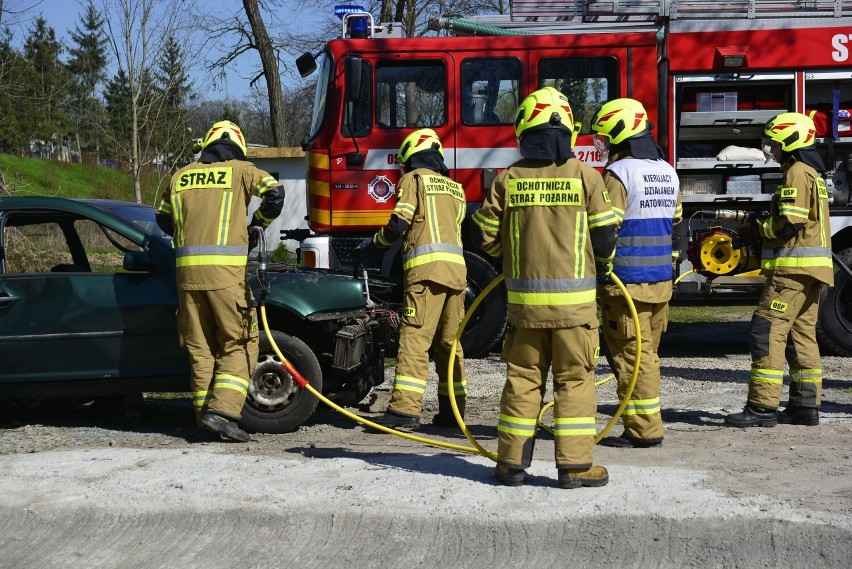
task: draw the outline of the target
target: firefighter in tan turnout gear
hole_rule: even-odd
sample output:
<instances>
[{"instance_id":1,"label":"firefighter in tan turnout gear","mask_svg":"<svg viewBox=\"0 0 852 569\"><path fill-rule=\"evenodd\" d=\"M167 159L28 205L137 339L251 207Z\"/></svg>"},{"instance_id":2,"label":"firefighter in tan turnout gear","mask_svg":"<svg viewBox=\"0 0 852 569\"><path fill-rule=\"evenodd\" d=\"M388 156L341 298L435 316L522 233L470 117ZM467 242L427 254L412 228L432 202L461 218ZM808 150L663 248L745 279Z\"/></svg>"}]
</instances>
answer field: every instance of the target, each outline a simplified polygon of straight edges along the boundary
<instances>
[{"instance_id":1,"label":"firefighter in tan turnout gear","mask_svg":"<svg viewBox=\"0 0 852 569\"><path fill-rule=\"evenodd\" d=\"M473 215L472 238L488 254L502 259L509 306L509 326L502 354L507 366L507 378L501 400L498 427L498 461L494 476L505 485L518 486L524 484L524 470L530 465L548 369L553 372L555 457L559 487L602 486L609 482L606 468L593 465L593 450L596 431L596 401L594 373L599 347L596 307L596 270L607 271L614 252L616 220L600 173L575 158L571 149L573 118L568 99L551 86L533 92L521 104L516 115L515 130L522 159L497 176L480 209Z\"/></svg>"},{"instance_id":2,"label":"firefighter in tan turnout gear","mask_svg":"<svg viewBox=\"0 0 852 569\"><path fill-rule=\"evenodd\" d=\"M192 371L192 401L199 426L220 433L225 439L249 441L250 435L238 427L252 372L258 356L258 333L251 290L246 282L246 266L250 240L246 226L249 200L254 194L263 199L250 224L265 227L280 214L285 192L275 179L246 160L246 144L239 126L228 121L220 121L213 125L201 143L201 153L198 160L181 169L172 177L170 185L162 194L156 217L164 232L174 236L178 298L178 324L180 341L188 349Z\"/></svg>"},{"instance_id":3,"label":"firefighter in tan turnout gear","mask_svg":"<svg viewBox=\"0 0 852 569\"><path fill-rule=\"evenodd\" d=\"M772 199L769 215L765 220L754 218L742 229L762 236L761 273L767 275L767 281L751 322L750 346L752 361L747 402L742 413L729 414L725 421L733 427L771 426L781 423L813 426L818 424L822 387L822 369L815 331L821 287L833 285L833 269L828 206L828 191L821 174L826 169L815 147L815 127L811 117L798 113L788 112L776 116L765 127L765 152L781 164L783 178ZM790 382L788 405L783 412L778 412L782 390L785 360L789 366Z\"/></svg>"},{"instance_id":4,"label":"firefighter in tan turnout gear","mask_svg":"<svg viewBox=\"0 0 852 569\"><path fill-rule=\"evenodd\" d=\"M668 321L668 303L672 295L673 259L677 259L680 246L682 212L678 177L673 167L665 161L664 154L652 137L646 110L640 102L630 98L621 98L605 103L596 114L591 124L596 146L609 156L603 176L619 226L613 273L622 281L632 300L639 320L642 342L639 373L629 400L622 414L624 430L621 436L604 438L600 443L605 446L646 448L661 445L664 437L660 397L660 364L658 349ZM604 283L599 288L603 332L617 382L617 392L620 400L624 398L631 379L636 359L636 331L631 310L620 288L613 283Z\"/></svg>"},{"instance_id":5,"label":"firefighter in tan turnout gear","mask_svg":"<svg viewBox=\"0 0 852 569\"><path fill-rule=\"evenodd\" d=\"M407 136L399 148L397 159L404 174L398 183L398 200L388 224L358 246L360 250L373 249L384 250L401 238L405 293L402 321L400 327L400 342L392 396L385 414L372 420L391 428L414 429L419 427L421 410L429 372L429 353L431 348L439 381L438 388L439 412L433 419L432 425L453 426L457 424L450 405L447 373L450 353L456 333L464 315L464 291L466 287L466 270L459 228L466 212L466 200L462 186L447 177L449 172L443 160L443 148L437 135L432 129L420 129ZM459 345L453 371L454 393L460 412L464 413L466 387L461 346Z\"/></svg>"}]
</instances>

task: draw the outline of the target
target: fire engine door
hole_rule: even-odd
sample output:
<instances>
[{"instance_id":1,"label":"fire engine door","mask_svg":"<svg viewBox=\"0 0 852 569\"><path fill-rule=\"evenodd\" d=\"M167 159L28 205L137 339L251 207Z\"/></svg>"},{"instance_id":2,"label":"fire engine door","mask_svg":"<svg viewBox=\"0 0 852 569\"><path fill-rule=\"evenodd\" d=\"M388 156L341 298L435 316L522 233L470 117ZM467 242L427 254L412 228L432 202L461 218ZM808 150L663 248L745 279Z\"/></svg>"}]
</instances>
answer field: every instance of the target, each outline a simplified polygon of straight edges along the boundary
<instances>
[{"instance_id":1,"label":"fire engine door","mask_svg":"<svg viewBox=\"0 0 852 569\"><path fill-rule=\"evenodd\" d=\"M356 101L347 100L343 106L339 130L333 143L330 165L331 170L332 224L336 229L369 230L386 223L393 208L400 171L395 159L398 148L405 136L419 128L432 128L442 140L447 166L452 169L455 163L455 138L452 119L452 93L456 92L455 70L452 58L446 53L394 53L363 56L360 72L361 87ZM366 154L361 164L346 159L348 155L359 152Z\"/></svg>"}]
</instances>

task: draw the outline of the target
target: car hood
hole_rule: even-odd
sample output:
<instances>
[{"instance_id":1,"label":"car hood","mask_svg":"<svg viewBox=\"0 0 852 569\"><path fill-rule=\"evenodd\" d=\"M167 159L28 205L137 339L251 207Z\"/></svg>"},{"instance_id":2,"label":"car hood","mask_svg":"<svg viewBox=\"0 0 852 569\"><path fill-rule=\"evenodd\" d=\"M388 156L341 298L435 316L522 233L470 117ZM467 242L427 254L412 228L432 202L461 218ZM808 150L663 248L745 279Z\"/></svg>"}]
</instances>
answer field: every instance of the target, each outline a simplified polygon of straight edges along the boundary
<instances>
[{"instance_id":1,"label":"car hood","mask_svg":"<svg viewBox=\"0 0 852 569\"><path fill-rule=\"evenodd\" d=\"M366 305L361 281L346 276L330 274L301 269L295 269L291 266L273 264L269 266L267 273L269 291L263 300L268 305L284 308L303 318L322 319L324 315L336 318L342 312L364 311ZM256 297L260 301L258 281L254 266L249 266L248 271L248 280Z\"/></svg>"}]
</instances>

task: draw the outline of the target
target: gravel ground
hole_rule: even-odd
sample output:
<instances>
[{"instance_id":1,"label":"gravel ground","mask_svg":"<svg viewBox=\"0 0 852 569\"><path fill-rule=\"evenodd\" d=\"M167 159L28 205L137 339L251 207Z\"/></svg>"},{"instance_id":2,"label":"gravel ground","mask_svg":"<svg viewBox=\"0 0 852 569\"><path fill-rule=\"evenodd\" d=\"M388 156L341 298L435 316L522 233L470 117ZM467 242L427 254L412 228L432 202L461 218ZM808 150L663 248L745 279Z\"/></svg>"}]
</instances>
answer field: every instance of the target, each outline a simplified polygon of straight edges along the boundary
<instances>
[{"instance_id":1,"label":"gravel ground","mask_svg":"<svg viewBox=\"0 0 852 569\"><path fill-rule=\"evenodd\" d=\"M287 435L257 434L249 444L209 442L195 431L188 399L148 399L117 417L88 406L69 410L46 406L7 412L0 437L0 567L322 567L337 566L386 567L599 566L605 563L628 567L848 567L852 552L852 383L848 358L823 357L824 397L820 426L735 429L723 427L723 415L741 409L747 389L746 321L737 322L672 327L662 346L662 387L666 440L662 448L638 450L596 447L596 462L609 468L611 480L606 488L563 491L556 488L552 438L541 432L526 486L506 489L492 481L493 462L483 456L425 446L409 440L369 432L328 409L320 409L307 425ZM466 361L469 379L468 428L487 449L495 450L495 423L505 370L497 357ZM617 405L612 381L599 388L599 429L604 427ZM382 410L390 394L391 368L386 382L354 411L366 414ZM420 434L467 446L460 432L427 428ZM437 411L433 380L425 397L424 420ZM602 359L599 373L609 373Z\"/></svg>"}]
</instances>

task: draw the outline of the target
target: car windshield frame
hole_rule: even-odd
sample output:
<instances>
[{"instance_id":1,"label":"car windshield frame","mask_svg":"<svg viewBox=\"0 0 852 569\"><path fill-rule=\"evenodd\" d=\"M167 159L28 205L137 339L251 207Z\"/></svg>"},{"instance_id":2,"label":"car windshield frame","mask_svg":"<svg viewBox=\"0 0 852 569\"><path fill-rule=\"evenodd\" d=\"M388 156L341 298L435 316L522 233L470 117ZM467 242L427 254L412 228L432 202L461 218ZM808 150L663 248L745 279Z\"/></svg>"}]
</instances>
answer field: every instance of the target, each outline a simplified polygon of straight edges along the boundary
<instances>
[{"instance_id":1,"label":"car windshield frame","mask_svg":"<svg viewBox=\"0 0 852 569\"><path fill-rule=\"evenodd\" d=\"M172 237L164 233L160 228L156 221L156 214L153 207L129 202L127 203L94 204L109 212L114 215L139 227L147 234L165 240L171 240Z\"/></svg>"}]
</instances>

